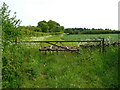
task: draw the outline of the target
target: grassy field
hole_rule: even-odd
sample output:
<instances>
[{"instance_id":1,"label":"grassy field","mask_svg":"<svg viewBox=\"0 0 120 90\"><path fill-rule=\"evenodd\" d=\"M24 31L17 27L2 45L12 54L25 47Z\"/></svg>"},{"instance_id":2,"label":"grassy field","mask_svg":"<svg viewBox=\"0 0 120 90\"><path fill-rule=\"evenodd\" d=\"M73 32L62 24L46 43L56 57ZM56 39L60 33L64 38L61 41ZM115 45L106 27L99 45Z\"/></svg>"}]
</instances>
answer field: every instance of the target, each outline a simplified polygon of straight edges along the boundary
<instances>
[{"instance_id":1,"label":"grassy field","mask_svg":"<svg viewBox=\"0 0 120 90\"><path fill-rule=\"evenodd\" d=\"M105 39L105 40L111 42L118 41L118 38L119 34L80 34L76 35L65 35L62 37L61 38L61 39L66 40L77 40L75 41L80 40L94 40L100 37L106 38Z\"/></svg>"},{"instance_id":2,"label":"grassy field","mask_svg":"<svg viewBox=\"0 0 120 90\"><path fill-rule=\"evenodd\" d=\"M12 60L7 64L10 68L5 67L3 70L8 70L8 74L3 79L7 78L10 80L3 80L6 82L3 82L3 87L22 88L113 88L118 87L118 48L116 45L115 47L111 46L106 48L106 52L104 54L99 52L99 49L86 48L82 48L80 52L83 53L80 55L75 53L67 52L69 51L63 52L58 52L58 54L55 52L47 52L47 54L38 50L41 44L20 44L16 45L12 45L6 48L6 52L2 53L7 57L3 57L4 59L2 60ZM80 40L75 38L79 37L80 39L81 34L80 36L76 35L67 35L63 36L59 35L60 36L55 36L44 39L47 40L67 40L66 38L70 37L69 41L70 40ZM114 36L115 35L114 33L113 38L117 38L118 37ZM45 44L43 45L47 45L49 44ZM91 37L93 37L92 34Z\"/></svg>"}]
</instances>

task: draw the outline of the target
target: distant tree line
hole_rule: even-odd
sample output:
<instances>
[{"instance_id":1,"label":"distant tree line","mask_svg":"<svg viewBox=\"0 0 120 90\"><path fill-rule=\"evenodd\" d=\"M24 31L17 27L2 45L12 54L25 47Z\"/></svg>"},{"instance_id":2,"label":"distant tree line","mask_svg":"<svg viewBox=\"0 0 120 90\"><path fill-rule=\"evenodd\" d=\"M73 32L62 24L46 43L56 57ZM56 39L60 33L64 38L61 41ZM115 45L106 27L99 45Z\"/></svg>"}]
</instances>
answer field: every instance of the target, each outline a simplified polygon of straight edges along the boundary
<instances>
[{"instance_id":1,"label":"distant tree line","mask_svg":"<svg viewBox=\"0 0 120 90\"><path fill-rule=\"evenodd\" d=\"M100 28L99 29L91 28L93 29L85 28L66 28L64 32L64 33L71 34L119 34L120 32L120 31L116 30L106 29L108 28L104 29Z\"/></svg>"},{"instance_id":2,"label":"distant tree line","mask_svg":"<svg viewBox=\"0 0 120 90\"><path fill-rule=\"evenodd\" d=\"M45 35L54 34L55 35L64 33L64 26L60 26L60 24L52 20L49 20L48 22L44 20L43 21L39 21L37 25L38 26L19 26L19 28L21 32L22 35L32 36L36 36Z\"/></svg>"}]
</instances>

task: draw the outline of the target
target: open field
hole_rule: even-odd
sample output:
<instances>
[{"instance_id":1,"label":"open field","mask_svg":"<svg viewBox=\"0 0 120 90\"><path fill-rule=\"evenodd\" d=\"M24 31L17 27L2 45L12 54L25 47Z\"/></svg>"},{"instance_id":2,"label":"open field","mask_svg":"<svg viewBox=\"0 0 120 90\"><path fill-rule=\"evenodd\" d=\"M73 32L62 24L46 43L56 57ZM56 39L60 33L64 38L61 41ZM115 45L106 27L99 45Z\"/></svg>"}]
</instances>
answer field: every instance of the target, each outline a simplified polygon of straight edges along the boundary
<instances>
[{"instance_id":1,"label":"open field","mask_svg":"<svg viewBox=\"0 0 120 90\"><path fill-rule=\"evenodd\" d=\"M118 36L119 38L119 34L80 34L76 35L65 35L60 39L67 40L77 40L75 41L80 40L95 40L99 38L100 37L105 38L105 40L111 42L118 41L119 40Z\"/></svg>"},{"instance_id":2,"label":"open field","mask_svg":"<svg viewBox=\"0 0 120 90\"><path fill-rule=\"evenodd\" d=\"M3 82L3 87L22 88L72 88L113 88L118 86L118 48L116 45L115 47L111 46L106 48L106 52L103 54L99 52L99 49L95 48L81 48L81 55L75 53L67 52L69 51L63 52L58 52L58 54L55 52L47 52L47 54L38 50L40 46L40 44L21 44L15 45L13 44L6 48L6 52L3 53L5 57L3 57L3 60L10 60L10 62L6 64L11 68L4 67L3 72L3 74L5 70L9 71L7 75L3 77L5 78L9 78L10 82ZM44 39L47 40L61 40L61 38L63 38L70 37L70 35L66 36L55 36ZM71 38L76 37L78 37L78 35L72 35L71 34ZM113 38L116 38L113 34Z\"/></svg>"}]
</instances>

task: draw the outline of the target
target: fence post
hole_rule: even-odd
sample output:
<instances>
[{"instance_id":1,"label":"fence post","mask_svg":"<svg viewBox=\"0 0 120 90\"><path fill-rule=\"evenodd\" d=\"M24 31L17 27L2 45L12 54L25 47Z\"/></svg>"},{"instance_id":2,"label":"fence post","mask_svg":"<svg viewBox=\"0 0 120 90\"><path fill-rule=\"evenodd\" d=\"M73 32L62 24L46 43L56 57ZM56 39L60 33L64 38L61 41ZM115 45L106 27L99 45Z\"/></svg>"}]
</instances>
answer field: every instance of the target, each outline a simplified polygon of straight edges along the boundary
<instances>
[{"instance_id":1,"label":"fence post","mask_svg":"<svg viewBox=\"0 0 120 90\"><path fill-rule=\"evenodd\" d=\"M16 46L18 43L18 38L17 36L15 43L16 41Z\"/></svg>"},{"instance_id":2,"label":"fence post","mask_svg":"<svg viewBox=\"0 0 120 90\"><path fill-rule=\"evenodd\" d=\"M105 50L104 43L104 38L102 38L102 52L103 54Z\"/></svg>"}]
</instances>

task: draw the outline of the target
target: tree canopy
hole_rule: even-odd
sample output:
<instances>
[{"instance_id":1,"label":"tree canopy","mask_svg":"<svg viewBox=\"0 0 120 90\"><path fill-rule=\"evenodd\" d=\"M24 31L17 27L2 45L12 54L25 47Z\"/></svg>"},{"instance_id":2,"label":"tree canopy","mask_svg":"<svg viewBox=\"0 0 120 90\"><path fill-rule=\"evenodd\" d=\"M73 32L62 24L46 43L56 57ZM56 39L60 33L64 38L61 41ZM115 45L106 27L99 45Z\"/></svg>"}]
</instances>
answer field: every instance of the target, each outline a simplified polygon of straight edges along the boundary
<instances>
[{"instance_id":1,"label":"tree canopy","mask_svg":"<svg viewBox=\"0 0 120 90\"><path fill-rule=\"evenodd\" d=\"M13 40L17 38L15 37L18 37L20 35L19 30L17 27L19 26L21 22L20 19L16 19L16 12L14 12L14 14L11 18L10 16L11 10L8 10L9 6L8 8L7 4L3 3L3 5L0 10L0 17L1 15L0 19L2 22L1 21L2 25L2 41L4 46L6 42L7 43L8 40Z\"/></svg>"},{"instance_id":2,"label":"tree canopy","mask_svg":"<svg viewBox=\"0 0 120 90\"><path fill-rule=\"evenodd\" d=\"M64 27L62 26L60 26L60 24L52 20L49 20L48 22L44 20L39 22L38 23L37 27L39 27L42 31L43 32L60 32L64 31Z\"/></svg>"}]
</instances>

